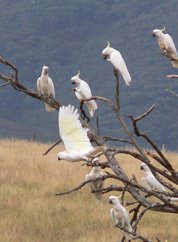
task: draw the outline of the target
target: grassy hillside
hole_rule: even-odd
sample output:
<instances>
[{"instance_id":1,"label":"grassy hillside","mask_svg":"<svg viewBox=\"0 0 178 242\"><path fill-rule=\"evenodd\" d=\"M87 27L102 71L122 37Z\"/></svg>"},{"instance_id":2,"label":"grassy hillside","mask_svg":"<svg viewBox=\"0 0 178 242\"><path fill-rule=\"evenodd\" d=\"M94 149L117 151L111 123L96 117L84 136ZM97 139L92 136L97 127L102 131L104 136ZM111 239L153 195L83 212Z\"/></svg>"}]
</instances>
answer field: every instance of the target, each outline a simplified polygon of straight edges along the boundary
<instances>
[{"instance_id":1,"label":"grassy hillside","mask_svg":"<svg viewBox=\"0 0 178 242\"><path fill-rule=\"evenodd\" d=\"M63 104L73 103L75 107L79 105L71 90L70 78L80 69L82 78L88 81L94 94L113 98L114 79L111 66L101 58L101 51L106 45L107 40L111 41L112 46L121 51L133 79L133 83L130 88L126 88L122 79L121 82L121 98L122 114L128 114L139 115L154 103L157 105L154 114L142 124L145 132L149 133L161 147L163 143L170 149L177 149L177 138L178 118L177 99L166 92L165 88L177 89L177 80L167 80L164 75L177 72L170 64L168 60L160 55L156 41L151 35L153 28L161 28L165 25L169 33L173 36L176 46L178 42L177 20L178 4L176 0L167 1L157 0L142 1L138 0L106 0L98 1L94 0L88 1L74 0L64 1L33 0L25 1L20 0L14 1L7 0L0 2L0 30L1 34L0 43L0 55L10 60L18 67L20 80L32 89L36 90L36 81L40 74L42 65L45 64L49 66L50 75L53 79L56 90L56 97ZM47 141L56 140L57 132L57 114L46 114L43 104L14 91L9 86L1 88L0 103L1 118L12 123L7 131L5 124L0 126L6 130L0 137L30 137L35 131L39 140ZM122 136L121 132L111 113L99 102L97 114L100 118L101 132L106 134ZM18 124L22 127L14 130L14 126Z\"/></svg>"},{"instance_id":2,"label":"grassy hillside","mask_svg":"<svg viewBox=\"0 0 178 242\"><path fill-rule=\"evenodd\" d=\"M29 242L33 241L40 242L92 242L96 241L103 242L112 242L118 241L121 236L120 231L114 227L109 215L110 206L108 203L108 197L112 193L104 195L102 203L98 203L90 192L88 186L79 191L69 195L61 197L56 197L55 193L67 190L79 184L84 180L85 175L91 169L81 165L81 163L73 164L62 161L57 161L56 155L61 147L56 147L46 156L41 155L49 148L50 144L46 144L30 142L23 140L0 140L0 201L0 241L12 242L17 241ZM178 235L177 229L178 219L177 215L165 214L154 214L149 211L143 219L139 228L139 232L153 240L158 236L163 241L167 240L171 242L177 241ZM139 181L142 174L139 168L139 162L127 156L120 156L121 163L130 177L134 173ZM167 152L166 155L175 163L178 170L178 153ZM126 198L131 202L131 197Z\"/></svg>"}]
</instances>

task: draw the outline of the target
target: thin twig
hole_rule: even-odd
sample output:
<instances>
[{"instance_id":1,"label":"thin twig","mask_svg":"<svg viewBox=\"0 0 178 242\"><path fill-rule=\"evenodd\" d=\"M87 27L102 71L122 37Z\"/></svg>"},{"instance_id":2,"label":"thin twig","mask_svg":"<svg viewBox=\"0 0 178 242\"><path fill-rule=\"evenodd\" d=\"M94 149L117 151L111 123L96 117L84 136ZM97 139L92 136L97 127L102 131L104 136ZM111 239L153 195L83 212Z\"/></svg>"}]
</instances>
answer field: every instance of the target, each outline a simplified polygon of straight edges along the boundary
<instances>
[{"instance_id":1,"label":"thin twig","mask_svg":"<svg viewBox=\"0 0 178 242\"><path fill-rule=\"evenodd\" d=\"M55 146L62 142L62 140L60 138L56 143L51 146L43 155L47 155Z\"/></svg>"},{"instance_id":2,"label":"thin twig","mask_svg":"<svg viewBox=\"0 0 178 242\"><path fill-rule=\"evenodd\" d=\"M178 94L171 90L167 89L164 90L172 94L177 97L178 97Z\"/></svg>"},{"instance_id":3,"label":"thin twig","mask_svg":"<svg viewBox=\"0 0 178 242\"><path fill-rule=\"evenodd\" d=\"M11 84L9 83L4 84L0 85L0 88Z\"/></svg>"},{"instance_id":4,"label":"thin twig","mask_svg":"<svg viewBox=\"0 0 178 242\"><path fill-rule=\"evenodd\" d=\"M174 74L170 74L172 75L166 75L167 78L178 78L178 75Z\"/></svg>"}]
</instances>

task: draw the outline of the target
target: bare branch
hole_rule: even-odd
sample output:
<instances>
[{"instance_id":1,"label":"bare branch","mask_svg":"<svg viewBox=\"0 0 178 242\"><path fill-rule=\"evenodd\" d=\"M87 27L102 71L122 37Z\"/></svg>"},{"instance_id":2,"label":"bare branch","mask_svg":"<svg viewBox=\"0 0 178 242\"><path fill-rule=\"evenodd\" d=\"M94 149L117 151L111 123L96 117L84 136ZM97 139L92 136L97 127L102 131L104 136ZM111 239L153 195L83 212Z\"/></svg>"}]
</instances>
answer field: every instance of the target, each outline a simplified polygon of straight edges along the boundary
<instances>
[{"instance_id":1,"label":"bare branch","mask_svg":"<svg viewBox=\"0 0 178 242\"><path fill-rule=\"evenodd\" d=\"M106 136L102 136L102 137L105 142L110 141L116 141L131 144L129 145L133 145L131 141L125 139L113 137Z\"/></svg>"},{"instance_id":2,"label":"bare branch","mask_svg":"<svg viewBox=\"0 0 178 242\"><path fill-rule=\"evenodd\" d=\"M178 97L178 94L171 90L167 89L164 90L172 94L177 97Z\"/></svg>"},{"instance_id":3,"label":"bare branch","mask_svg":"<svg viewBox=\"0 0 178 242\"><path fill-rule=\"evenodd\" d=\"M60 138L56 143L51 146L43 155L47 155L55 146L62 142L62 140Z\"/></svg>"},{"instance_id":4,"label":"bare branch","mask_svg":"<svg viewBox=\"0 0 178 242\"><path fill-rule=\"evenodd\" d=\"M4 84L0 85L0 88L11 84L9 83Z\"/></svg>"},{"instance_id":5,"label":"bare branch","mask_svg":"<svg viewBox=\"0 0 178 242\"><path fill-rule=\"evenodd\" d=\"M174 74L170 75L166 75L167 78L178 78L178 75Z\"/></svg>"},{"instance_id":6,"label":"bare branch","mask_svg":"<svg viewBox=\"0 0 178 242\"><path fill-rule=\"evenodd\" d=\"M155 105L153 105L148 111L138 117L134 118L131 115L129 116L132 121L135 134L138 136L140 136L144 138L154 149L159 155L162 159L164 163L161 164L164 165L167 169L171 171L172 169L173 171L173 168L170 162L166 158L162 152L154 142L145 134L141 132L140 131L137 125L137 121L141 120L142 119L148 115L155 107Z\"/></svg>"}]
</instances>

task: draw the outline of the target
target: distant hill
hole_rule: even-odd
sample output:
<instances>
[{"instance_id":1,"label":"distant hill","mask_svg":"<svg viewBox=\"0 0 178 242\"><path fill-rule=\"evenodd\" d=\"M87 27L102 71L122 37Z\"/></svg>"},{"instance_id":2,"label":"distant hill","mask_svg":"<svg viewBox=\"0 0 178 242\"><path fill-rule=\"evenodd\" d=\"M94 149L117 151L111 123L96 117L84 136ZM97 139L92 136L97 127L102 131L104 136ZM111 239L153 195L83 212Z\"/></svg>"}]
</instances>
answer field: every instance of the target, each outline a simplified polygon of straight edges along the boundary
<instances>
[{"instance_id":1,"label":"distant hill","mask_svg":"<svg viewBox=\"0 0 178 242\"><path fill-rule=\"evenodd\" d=\"M127 88L121 79L121 109L123 114L139 115L147 110L152 104L156 103L156 110L140 124L144 131L149 134L160 146L164 144L170 149L177 149L178 109L178 99L164 91L167 87L177 92L178 81L165 78L166 74L178 72L169 62L166 58L160 55L156 40L152 38L152 29L166 27L167 31L171 34L178 47L178 33L177 20L178 4L176 0L166 1L159 0L155 1L124 0L120 1L112 0L95 1L78 0L60 1L34 0L24 1L20 0L14 1L7 0L0 3L0 30L1 34L0 43L0 55L8 59L18 67L20 80L30 88L36 89L36 81L40 74L43 63L49 66L50 73L55 85L57 99L64 104L73 103L76 107L79 105L71 90L70 78L80 70L82 78L88 81L92 89L93 95L99 95L114 98L114 80L111 65L102 59L101 52L106 45L106 40L110 41L113 47L121 51L133 79L131 87ZM54 141L58 139L57 112L52 114L46 113L43 104L14 91L10 87L0 88L0 110L2 122L0 135L11 137L33 137L33 133L36 133L37 139L45 141ZM99 117L102 135L108 134L123 137L122 132L109 109L99 102L99 109L97 113ZM95 117L92 125L95 125Z\"/></svg>"}]
</instances>

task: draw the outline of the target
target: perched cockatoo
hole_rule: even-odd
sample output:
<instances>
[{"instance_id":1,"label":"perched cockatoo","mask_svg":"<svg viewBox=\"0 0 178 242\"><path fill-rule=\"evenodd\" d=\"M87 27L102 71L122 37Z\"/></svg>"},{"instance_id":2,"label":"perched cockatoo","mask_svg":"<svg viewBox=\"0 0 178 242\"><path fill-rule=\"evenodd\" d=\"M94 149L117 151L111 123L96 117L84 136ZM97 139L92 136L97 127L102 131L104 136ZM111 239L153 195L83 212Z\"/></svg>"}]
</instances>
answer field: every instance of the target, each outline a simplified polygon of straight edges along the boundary
<instances>
[{"instance_id":1,"label":"perched cockatoo","mask_svg":"<svg viewBox=\"0 0 178 242\"><path fill-rule=\"evenodd\" d=\"M109 203L112 204L113 204L113 206L110 210L110 215L111 217L114 221L115 225L119 225L120 227L124 229L122 234L124 235L126 240L131 240L133 237L133 235L131 234L133 231L132 227L130 223L128 213L126 209L122 206L118 197L116 196L110 196L109 199ZM128 232L124 231L125 230L127 230Z\"/></svg>"},{"instance_id":2,"label":"perched cockatoo","mask_svg":"<svg viewBox=\"0 0 178 242\"><path fill-rule=\"evenodd\" d=\"M126 65L126 64L120 52L117 50L111 47L110 43L108 42L107 42L108 44L106 48L102 51L103 58L110 62L111 62L112 66L113 64L114 69L120 73L125 81L125 82L128 87L131 83L131 77Z\"/></svg>"},{"instance_id":3,"label":"perched cockatoo","mask_svg":"<svg viewBox=\"0 0 178 242\"><path fill-rule=\"evenodd\" d=\"M154 29L152 35L157 38L158 43L159 47L161 50L163 55L168 56L166 57L170 58L170 59L172 66L178 68L178 55L174 42L172 38L169 34L164 34L165 28L165 27L162 29Z\"/></svg>"},{"instance_id":4,"label":"perched cockatoo","mask_svg":"<svg viewBox=\"0 0 178 242\"><path fill-rule=\"evenodd\" d=\"M70 105L66 106L62 106L59 110L59 133L62 140L65 146L66 150L66 151L58 153L58 159L61 160L66 160L72 162L80 161L82 160L87 161L98 153L103 152L107 149L103 146L93 147L91 144L87 134L88 129L82 127L81 123L79 120L79 114L77 109Z\"/></svg>"},{"instance_id":5,"label":"perched cockatoo","mask_svg":"<svg viewBox=\"0 0 178 242\"><path fill-rule=\"evenodd\" d=\"M49 97L55 98L55 92L53 83L52 79L48 76L48 70L49 70L48 66L43 66L41 74L42 75L38 78L37 83L37 89L39 94L47 95ZM55 110L55 109L51 107L48 103L45 103L45 105L46 111L50 112Z\"/></svg>"},{"instance_id":6,"label":"perched cockatoo","mask_svg":"<svg viewBox=\"0 0 178 242\"><path fill-rule=\"evenodd\" d=\"M102 192L100 191L97 192L97 190L102 189L104 184L104 181L102 179L100 180L95 181L91 182L90 183L91 191L93 192L94 190L94 194L98 200L101 200L102 198ZM106 174L102 171L100 166L96 165L95 167L94 165L90 173L88 174L86 174L86 181L92 180L94 179L101 178ZM96 158L95 161L99 162L98 158Z\"/></svg>"},{"instance_id":7,"label":"perched cockatoo","mask_svg":"<svg viewBox=\"0 0 178 242\"><path fill-rule=\"evenodd\" d=\"M152 173L150 169L147 164L146 164L142 162L140 168L140 169L144 171L144 177L142 177L141 182L144 187L148 190L153 190L157 191L164 192L166 191L165 187L158 181Z\"/></svg>"},{"instance_id":8,"label":"perched cockatoo","mask_svg":"<svg viewBox=\"0 0 178 242\"><path fill-rule=\"evenodd\" d=\"M90 88L87 82L81 79L80 78L80 72L77 72L79 73L71 78L72 83L74 86L73 90L75 93L75 94L79 101L83 99L87 99L91 97L92 97L91 89ZM93 100L85 102L89 112L91 118L92 116L93 118L94 113L97 108L97 103L94 101L96 100Z\"/></svg>"},{"instance_id":9,"label":"perched cockatoo","mask_svg":"<svg viewBox=\"0 0 178 242\"><path fill-rule=\"evenodd\" d=\"M151 191L152 190L162 192L166 192L166 189L165 188L155 177L148 166L148 165L142 162L140 166L140 169L144 171L144 177L142 177L141 182L143 187L147 188L146 189ZM165 197L171 200L172 201L178 201L178 198L174 197Z\"/></svg>"}]
</instances>

